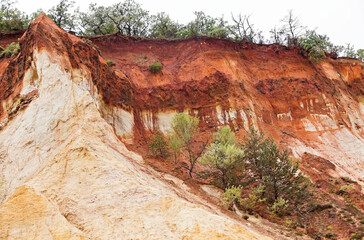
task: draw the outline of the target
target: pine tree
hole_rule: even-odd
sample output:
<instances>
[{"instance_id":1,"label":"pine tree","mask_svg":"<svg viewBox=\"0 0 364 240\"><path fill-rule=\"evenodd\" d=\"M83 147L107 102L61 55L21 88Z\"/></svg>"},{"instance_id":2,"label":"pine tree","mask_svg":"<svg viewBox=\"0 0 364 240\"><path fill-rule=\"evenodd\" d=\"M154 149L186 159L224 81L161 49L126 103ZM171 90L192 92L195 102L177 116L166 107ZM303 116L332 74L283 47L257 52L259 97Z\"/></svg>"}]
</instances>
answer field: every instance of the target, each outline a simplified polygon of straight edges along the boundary
<instances>
[{"instance_id":1,"label":"pine tree","mask_svg":"<svg viewBox=\"0 0 364 240\"><path fill-rule=\"evenodd\" d=\"M253 128L251 128L249 133L248 135L244 140L243 146L244 150L244 162L246 163L246 167L249 171L255 180L256 179L262 180L263 176L263 165L262 161L264 157L262 148L264 141L264 133L258 131Z\"/></svg>"}]
</instances>

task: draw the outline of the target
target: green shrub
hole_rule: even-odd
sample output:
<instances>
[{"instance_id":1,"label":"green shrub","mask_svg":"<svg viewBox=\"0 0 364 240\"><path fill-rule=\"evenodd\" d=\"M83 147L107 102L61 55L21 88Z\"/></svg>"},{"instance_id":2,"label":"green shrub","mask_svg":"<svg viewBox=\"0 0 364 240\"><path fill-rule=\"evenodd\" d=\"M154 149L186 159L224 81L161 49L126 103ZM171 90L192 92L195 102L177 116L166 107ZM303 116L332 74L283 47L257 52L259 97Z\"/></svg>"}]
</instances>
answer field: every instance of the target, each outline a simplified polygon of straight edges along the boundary
<instances>
[{"instance_id":1,"label":"green shrub","mask_svg":"<svg viewBox=\"0 0 364 240\"><path fill-rule=\"evenodd\" d=\"M326 58L326 53L332 44L330 43L329 39L326 35L322 35L318 34L313 30L314 31L307 31L304 37L300 38L299 42L301 45L308 53L310 61L313 62L317 63L322 61L322 60Z\"/></svg>"},{"instance_id":2,"label":"green shrub","mask_svg":"<svg viewBox=\"0 0 364 240\"><path fill-rule=\"evenodd\" d=\"M19 43L12 42L12 43L8 45L8 47L3 50L0 54L0 58L1 58L5 57L8 58L12 56L17 54L20 50L20 48Z\"/></svg>"},{"instance_id":3,"label":"green shrub","mask_svg":"<svg viewBox=\"0 0 364 240\"><path fill-rule=\"evenodd\" d=\"M337 236L337 234L333 233L326 233L325 236L326 238L331 239L335 239Z\"/></svg>"},{"instance_id":4,"label":"green shrub","mask_svg":"<svg viewBox=\"0 0 364 240\"><path fill-rule=\"evenodd\" d=\"M168 157L169 154L168 149L167 142L164 137L162 133L160 131L156 131L152 136L148 144L150 152L151 152L154 157L160 157L164 158Z\"/></svg>"},{"instance_id":5,"label":"green shrub","mask_svg":"<svg viewBox=\"0 0 364 240\"><path fill-rule=\"evenodd\" d=\"M263 193L264 193L264 186L262 185L260 185L254 189L251 193L250 192L247 198L245 198L241 199L240 202L241 207L246 211L251 212L256 210L258 203L263 202L267 199L261 198Z\"/></svg>"},{"instance_id":6,"label":"green shrub","mask_svg":"<svg viewBox=\"0 0 364 240\"><path fill-rule=\"evenodd\" d=\"M183 142L182 139L176 136L171 133L169 133L167 137L168 140L167 141L169 148L172 150L173 154L174 163L176 166L179 160L179 156L181 155L182 151Z\"/></svg>"},{"instance_id":7,"label":"green shrub","mask_svg":"<svg viewBox=\"0 0 364 240\"><path fill-rule=\"evenodd\" d=\"M157 62L154 63L148 66L149 71L151 71L153 73L157 73L161 71L162 69L162 65L161 63L157 61Z\"/></svg>"},{"instance_id":8,"label":"green shrub","mask_svg":"<svg viewBox=\"0 0 364 240\"><path fill-rule=\"evenodd\" d=\"M351 234L351 239L362 239L363 236L364 238L364 235L361 233L356 233L352 235Z\"/></svg>"},{"instance_id":9,"label":"green shrub","mask_svg":"<svg viewBox=\"0 0 364 240\"><path fill-rule=\"evenodd\" d=\"M273 203L274 204L270 207L268 207L268 210L273 214L279 216L283 216L286 208L288 207L288 201L280 197Z\"/></svg>"},{"instance_id":10,"label":"green shrub","mask_svg":"<svg viewBox=\"0 0 364 240\"><path fill-rule=\"evenodd\" d=\"M226 188L224 194L222 195L222 199L223 205L227 206L232 207L232 206L235 202L239 202L240 198L241 198L241 194L242 188L241 186L235 187L237 186L233 186L229 188Z\"/></svg>"},{"instance_id":11,"label":"green shrub","mask_svg":"<svg viewBox=\"0 0 364 240\"><path fill-rule=\"evenodd\" d=\"M364 62L364 49L358 49L356 54L357 58Z\"/></svg>"},{"instance_id":12,"label":"green shrub","mask_svg":"<svg viewBox=\"0 0 364 240\"><path fill-rule=\"evenodd\" d=\"M292 220L288 219L284 221L286 227L289 228L295 228L296 225Z\"/></svg>"},{"instance_id":13,"label":"green shrub","mask_svg":"<svg viewBox=\"0 0 364 240\"><path fill-rule=\"evenodd\" d=\"M116 63L114 61L107 59L106 62L109 67L117 66L116 65Z\"/></svg>"},{"instance_id":14,"label":"green shrub","mask_svg":"<svg viewBox=\"0 0 364 240\"><path fill-rule=\"evenodd\" d=\"M352 187L351 183L350 185L345 185L341 186L337 192L335 192L339 195L343 195L347 193L349 189L350 190L355 189L353 185Z\"/></svg>"}]
</instances>

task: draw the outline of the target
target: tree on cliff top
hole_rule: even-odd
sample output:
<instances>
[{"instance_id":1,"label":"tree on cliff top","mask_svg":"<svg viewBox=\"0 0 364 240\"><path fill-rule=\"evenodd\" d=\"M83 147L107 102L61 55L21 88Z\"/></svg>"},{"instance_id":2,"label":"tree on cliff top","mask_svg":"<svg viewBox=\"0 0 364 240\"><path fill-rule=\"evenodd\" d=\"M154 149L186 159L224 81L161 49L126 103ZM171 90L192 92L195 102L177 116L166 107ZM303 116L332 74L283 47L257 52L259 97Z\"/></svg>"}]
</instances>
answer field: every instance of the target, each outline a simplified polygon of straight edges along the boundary
<instances>
[{"instance_id":1,"label":"tree on cliff top","mask_svg":"<svg viewBox=\"0 0 364 240\"><path fill-rule=\"evenodd\" d=\"M187 38L192 37L207 36L224 39L228 37L228 31L226 26L227 22L222 18L224 17L219 18L215 18L208 15L201 11L194 11L195 19L182 28L178 33L179 38Z\"/></svg>"},{"instance_id":2,"label":"tree on cliff top","mask_svg":"<svg viewBox=\"0 0 364 240\"><path fill-rule=\"evenodd\" d=\"M75 12L71 13L71 9L73 8L75 3L74 1L66 0L60 0L60 2L49 10L48 15L55 23L59 27L69 31L74 30L75 30L76 26L76 16Z\"/></svg>"},{"instance_id":3,"label":"tree on cliff top","mask_svg":"<svg viewBox=\"0 0 364 240\"><path fill-rule=\"evenodd\" d=\"M299 42L308 53L310 61L315 62L319 62L325 58L331 44L329 41L329 39L326 35L322 35L315 33L317 32L313 30L311 31L306 31L306 33L303 37L299 38Z\"/></svg>"},{"instance_id":4,"label":"tree on cliff top","mask_svg":"<svg viewBox=\"0 0 364 240\"><path fill-rule=\"evenodd\" d=\"M152 16L152 23L150 36L154 38L176 38L178 37L177 33L180 31L181 25L171 20L171 19L167 13L162 12L160 13L155 14L157 15Z\"/></svg>"},{"instance_id":5,"label":"tree on cliff top","mask_svg":"<svg viewBox=\"0 0 364 240\"><path fill-rule=\"evenodd\" d=\"M293 10L289 10L288 13L281 21L283 24L282 30L285 32L286 36L287 45L290 46L296 46L298 43L298 39L301 35L302 31L304 31L306 27L303 26L300 21L298 17L293 14Z\"/></svg>"},{"instance_id":6,"label":"tree on cliff top","mask_svg":"<svg viewBox=\"0 0 364 240\"><path fill-rule=\"evenodd\" d=\"M14 8L14 5L15 1L5 0L1 0L0 3L0 31L16 31L24 29L27 25L29 21L27 16L22 12L16 8Z\"/></svg>"},{"instance_id":7,"label":"tree on cliff top","mask_svg":"<svg viewBox=\"0 0 364 240\"><path fill-rule=\"evenodd\" d=\"M107 8L106 8L102 6L97 6L97 4L93 3L92 2L89 6L89 10L85 13L81 12L79 17L80 21L81 30L82 34L89 35L104 35L113 33L117 32L117 30L115 24L108 18L107 13Z\"/></svg>"},{"instance_id":8,"label":"tree on cliff top","mask_svg":"<svg viewBox=\"0 0 364 240\"><path fill-rule=\"evenodd\" d=\"M133 0L127 0L124 2L115 4L107 9L107 17L114 23L116 27L118 32L125 35L130 36L146 37L148 35L151 21L151 18L148 11L141 8L141 5L137 3Z\"/></svg>"},{"instance_id":9,"label":"tree on cliff top","mask_svg":"<svg viewBox=\"0 0 364 240\"><path fill-rule=\"evenodd\" d=\"M244 15L240 14L236 16L232 15L233 25L229 26L229 29L232 34L233 35L235 40L245 40L248 42L254 43L257 42L261 43L262 39L262 32L256 29L250 20L251 15Z\"/></svg>"}]
</instances>

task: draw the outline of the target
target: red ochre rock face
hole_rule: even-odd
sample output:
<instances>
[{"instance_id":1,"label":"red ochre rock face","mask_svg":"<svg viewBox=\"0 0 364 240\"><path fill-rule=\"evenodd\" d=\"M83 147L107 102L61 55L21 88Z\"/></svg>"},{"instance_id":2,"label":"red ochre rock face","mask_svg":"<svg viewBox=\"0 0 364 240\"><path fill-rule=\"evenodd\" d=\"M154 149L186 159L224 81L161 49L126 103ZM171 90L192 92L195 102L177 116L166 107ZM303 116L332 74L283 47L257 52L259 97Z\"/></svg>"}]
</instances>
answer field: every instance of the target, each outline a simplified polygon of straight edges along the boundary
<instances>
[{"instance_id":1,"label":"red ochre rock face","mask_svg":"<svg viewBox=\"0 0 364 240\"><path fill-rule=\"evenodd\" d=\"M364 158L364 63L358 60L346 58L328 59L318 64L314 64L309 61L304 51L298 48L289 48L277 45L263 45L236 43L226 40L220 40L202 37L194 39L178 40L165 40L130 38L116 34L112 35L88 38L97 45L105 58L116 62L116 68L124 73L133 87L134 124L138 123L134 131L134 136L144 135L146 130L165 126L165 115L178 111L186 111L200 118L201 131L215 131L220 125L229 125L242 136L251 125L270 134L284 147L290 147L294 156L299 158L306 152L328 159L337 166L336 171L341 174L354 174L358 179L363 176ZM148 65L156 61L163 64L162 72L154 74L148 71ZM149 124L139 124L147 118L151 119Z\"/></svg>"},{"instance_id":2,"label":"red ochre rock face","mask_svg":"<svg viewBox=\"0 0 364 240\"><path fill-rule=\"evenodd\" d=\"M200 127L202 131L214 131L218 126L229 125L242 136L251 125L274 137L282 146L290 148L294 156L299 157L306 152L328 159L336 165L338 173L346 175L354 171L357 179L362 180L364 165L364 63L356 59L342 58L335 59L329 58L318 64L311 63L301 49L274 45L260 45L220 40L205 37L181 40L146 39L127 37L116 34L105 36L86 37L101 50L101 56L95 47L76 37L61 30L46 15L42 15L32 22L20 40L21 52L13 58L0 60L0 98L2 102L19 97L25 72L30 68L34 51L46 50L55 55L65 55L69 59L62 67L66 69L84 69L89 75L91 89L101 96L102 102L99 107L102 113L112 112L108 119L118 133L118 126L112 123L118 117L115 108L129 113L132 119L132 133L124 133L137 139L143 137L147 132L166 124L174 112L186 111L200 118ZM154 74L148 70L148 66L158 60L163 66L162 71ZM1 103L0 108L0 121L9 116L9 109L4 109ZM108 67L105 58L116 62L116 67ZM30 97L23 97L28 103L36 93L36 89ZM8 44L8 40L1 38L0 45Z\"/></svg>"}]
</instances>

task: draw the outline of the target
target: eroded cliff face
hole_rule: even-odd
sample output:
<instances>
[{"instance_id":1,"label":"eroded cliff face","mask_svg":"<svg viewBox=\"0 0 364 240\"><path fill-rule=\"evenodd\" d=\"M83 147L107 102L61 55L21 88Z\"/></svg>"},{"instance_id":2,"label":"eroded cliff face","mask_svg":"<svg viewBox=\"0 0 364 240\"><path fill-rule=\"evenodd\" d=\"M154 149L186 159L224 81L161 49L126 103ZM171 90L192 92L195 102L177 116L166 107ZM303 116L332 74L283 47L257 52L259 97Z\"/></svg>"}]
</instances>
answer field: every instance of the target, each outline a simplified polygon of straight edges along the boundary
<instances>
[{"instance_id":1,"label":"eroded cliff face","mask_svg":"<svg viewBox=\"0 0 364 240\"><path fill-rule=\"evenodd\" d=\"M140 156L128 150L115 134L114 128L101 116L100 109L105 106L111 106L130 111L133 90L127 78L109 68L104 60L92 46L58 28L49 18L42 14L29 27L21 39L21 53L16 57L1 60L1 93L0 170L0 178L5 181L1 194L0 217L0 239L213 239L271 239L273 235L223 214L217 207L195 195L182 183L177 185L172 181L179 181L171 176L163 175L146 166Z\"/></svg>"},{"instance_id":2,"label":"eroded cliff face","mask_svg":"<svg viewBox=\"0 0 364 240\"><path fill-rule=\"evenodd\" d=\"M364 63L358 60L345 58L333 59L329 58L319 64L312 64L299 48L288 48L276 45L262 46L205 38L182 40L151 40L128 38L116 35L101 37L90 38L100 49L104 57L115 61L117 69L124 73L133 88L132 110L124 111L116 104L103 108L102 112L108 122L112 123L118 135L126 138L144 136L147 131L158 128L164 132L168 130L170 120L175 112L185 111L200 118L200 126L203 131L213 131L218 126L227 124L243 135L248 128L252 126L263 130L274 137L281 145L289 148L295 157L301 158L305 152L327 159L335 165L335 170L331 172L333 177L350 176L364 184ZM155 61L160 61L164 67L160 74L152 74L146 67Z\"/></svg>"},{"instance_id":3,"label":"eroded cliff face","mask_svg":"<svg viewBox=\"0 0 364 240\"><path fill-rule=\"evenodd\" d=\"M296 157L309 153L326 159L334 165L329 173L334 176L349 175L363 184L364 154L364 63L351 59L328 59L319 65L313 65L296 49L289 49L279 46L259 46L205 38L173 41L124 38L118 35L90 38L101 50L102 58L95 47L61 30L44 14L32 23L20 40L21 52L16 57L0 60L0 178L5 180L0 201L0 239L232 239L284 239L272 226L264 225L265 230L251 223L247 224L224 214L214 205L196 195L178 179L155 171L146 165L140 156L128 150L120 139L127 141L142 139L151 130L158 128L166 132L174 112L185 111L199 117L202 131L209 132L226 123L242 135L251 125L272 134L283 146L288 146ZM157 60L164 65L161 73L151 74L146 67ZM108 67L104 58L116 61L116 68Z\"/></svg>"}]
</instances>

